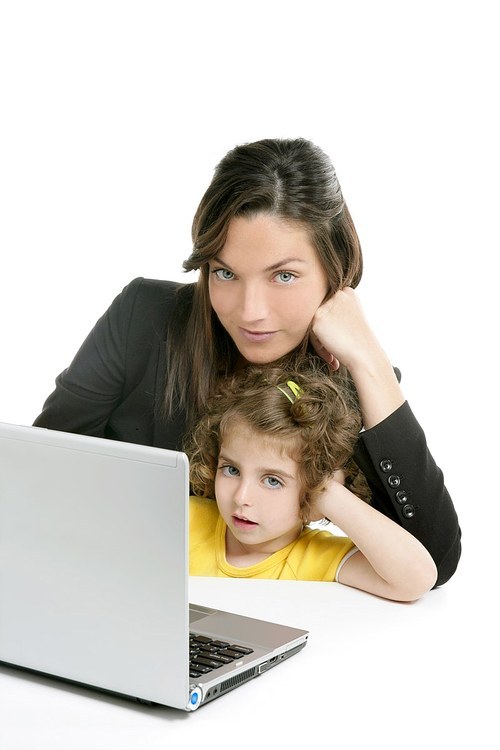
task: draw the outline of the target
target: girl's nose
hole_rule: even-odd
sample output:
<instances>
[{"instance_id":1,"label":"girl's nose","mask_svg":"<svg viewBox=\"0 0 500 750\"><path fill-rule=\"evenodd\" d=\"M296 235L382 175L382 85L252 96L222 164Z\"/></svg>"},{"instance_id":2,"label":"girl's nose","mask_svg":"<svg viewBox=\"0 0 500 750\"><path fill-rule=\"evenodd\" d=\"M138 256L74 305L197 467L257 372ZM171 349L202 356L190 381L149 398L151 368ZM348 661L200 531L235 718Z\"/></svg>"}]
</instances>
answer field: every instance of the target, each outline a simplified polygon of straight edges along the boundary
<instances>
[{"instance_id":1,"label":"girl's nose","mask_svg":"<svg viewBox=\"0 0 500 750\"><path fill-rule=\"evenodd\" d=\"M243 480L241 480L238 484L234 494L234 498L235 505L240 506L251 506L251 493L249 483Z\"/></svg>"}]
</instances>

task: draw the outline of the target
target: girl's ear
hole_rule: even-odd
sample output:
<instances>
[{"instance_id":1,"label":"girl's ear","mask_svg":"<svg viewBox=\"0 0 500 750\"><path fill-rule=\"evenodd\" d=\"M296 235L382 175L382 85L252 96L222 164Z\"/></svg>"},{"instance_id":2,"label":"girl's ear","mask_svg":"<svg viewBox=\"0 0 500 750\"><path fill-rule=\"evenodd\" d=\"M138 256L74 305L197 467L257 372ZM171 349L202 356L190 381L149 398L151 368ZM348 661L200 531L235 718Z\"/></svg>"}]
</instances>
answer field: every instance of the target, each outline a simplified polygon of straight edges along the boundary
<instances>
[{"instance_id":1,"label":"girl's ear","mask_svg":"<svg viewBox=\"0 0 500 750\"><path fill-rule=\"evenodd\" d=\"M325 518L324 514L323 514L318 511L317 510L316 514L312 508L311 511L308 515L307 521L303 523L306 525L313 522L323 521Z\"/></svg>"}]
</instances>

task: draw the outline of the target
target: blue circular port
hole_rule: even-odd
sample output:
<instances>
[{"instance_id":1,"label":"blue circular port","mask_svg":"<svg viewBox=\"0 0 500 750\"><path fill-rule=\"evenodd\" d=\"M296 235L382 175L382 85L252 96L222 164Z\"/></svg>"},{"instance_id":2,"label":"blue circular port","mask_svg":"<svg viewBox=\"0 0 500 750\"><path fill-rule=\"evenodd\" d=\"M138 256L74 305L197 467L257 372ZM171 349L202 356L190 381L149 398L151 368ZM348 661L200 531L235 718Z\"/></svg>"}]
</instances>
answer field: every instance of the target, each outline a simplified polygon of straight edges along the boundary
<instances>
[{"instance_id":1,"label":"blue circular port","mask_svg":"<svg viewBox=\"0 0 500 750\"><path fill-rule=\"evenodd\" d=\"M195 688L191 691L191 692L189 700L190 705L194 708L195 707L199 704L201 697L201 693L199 689Z\"/></svg>"}]
</instances>

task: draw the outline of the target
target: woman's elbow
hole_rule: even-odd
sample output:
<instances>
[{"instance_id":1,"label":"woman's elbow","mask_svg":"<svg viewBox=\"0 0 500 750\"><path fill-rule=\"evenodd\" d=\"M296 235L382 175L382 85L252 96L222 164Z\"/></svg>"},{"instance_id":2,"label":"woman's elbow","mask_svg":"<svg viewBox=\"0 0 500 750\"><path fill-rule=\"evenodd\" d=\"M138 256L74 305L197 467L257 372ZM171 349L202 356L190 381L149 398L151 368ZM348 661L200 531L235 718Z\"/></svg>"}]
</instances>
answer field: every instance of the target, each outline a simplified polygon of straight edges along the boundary
<instances>
[{"instance_id":1,"label":"woman's elbow","mask_svg":"<svg viewBox=\"0 0 500 750\"><path fill-rule=\"evenodd\" d=\"M438 575L434 586L440 586L446 583L454 574L458 566L461 555L461 530L458 528L456 535L451 545L445 554L441 554L437 562Z\"/></svg>"}]
</instances>

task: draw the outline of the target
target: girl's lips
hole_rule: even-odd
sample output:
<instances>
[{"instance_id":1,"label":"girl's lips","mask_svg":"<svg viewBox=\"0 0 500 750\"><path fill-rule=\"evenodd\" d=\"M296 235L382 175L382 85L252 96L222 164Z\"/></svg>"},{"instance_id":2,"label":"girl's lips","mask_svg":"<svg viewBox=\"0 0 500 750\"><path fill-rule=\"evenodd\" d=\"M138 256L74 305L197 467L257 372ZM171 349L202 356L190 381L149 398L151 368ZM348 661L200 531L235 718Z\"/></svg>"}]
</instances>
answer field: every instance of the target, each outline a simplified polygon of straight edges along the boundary
<instances>
[{"instance_id":1,"label":"girl's lips","mask_svg":"<svg viewBox=\"0 0 500 750\"><path fill-rule=\"evenodd\" d=\"M248 340L252 342L258 343L267 341L277 333L276 331L258 332L260 331L251 331L240 327L240 331L243 336Z\"/></svg>"},{"instance_id":2,"label":"girl's lips","mask_svg":"<svg viewBox=\"0 0 500 750\"><path fill-rule=\"evenodd\" d=\"M248 529L257 526L258 524L250 520L233 515L232 517L235 527L243 529L244 528Z\"/></svg>"}]
</instances>

